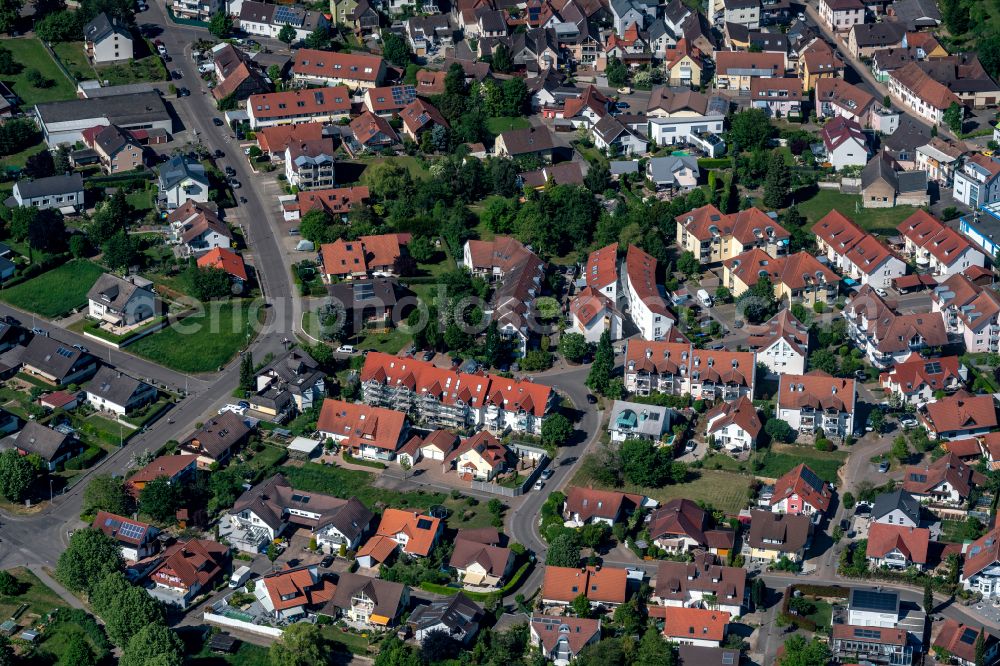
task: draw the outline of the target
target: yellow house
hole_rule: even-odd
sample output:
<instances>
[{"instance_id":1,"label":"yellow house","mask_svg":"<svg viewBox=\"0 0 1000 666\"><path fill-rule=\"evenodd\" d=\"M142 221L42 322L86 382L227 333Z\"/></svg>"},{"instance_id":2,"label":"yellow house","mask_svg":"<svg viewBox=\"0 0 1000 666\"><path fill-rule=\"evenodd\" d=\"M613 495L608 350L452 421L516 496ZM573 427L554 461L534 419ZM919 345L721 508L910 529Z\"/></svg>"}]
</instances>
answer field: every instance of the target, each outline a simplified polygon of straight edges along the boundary
<instances>
[{"instance_id":1,"label":"yellow house","mask_svg":"<svg viewBox=\"0 0 1000 666\"><path fill-rule=\"evenodd\" d=\"M697 87L701 85L703 68L700 51L688 43L683 37L677 44L675 48L666 51L664 61L665 77L669 86L676 86Z\"/></svg>"},{"instance_id":2,"label":"yellow house","mask_svg":"<svg viewBox=\"0 0 1000 666\"><path fill-rule=\"evenodd\" d=\"M707 264L723 262L751 249L760 248L777 257L784 253L790 234L774 220L758 208L751 208L725 216L713 205L709 204L676 217L677 231L676 239L681 251L690 251L702 263Z\"/></svg>"},{"instance_id":3,"label":"yellow house","mask_svg":"<svg viewBox=\"0 0 1000 666\"><path fill-rule=\"evenodd\" d=\"M797 73L802 82L804 92L808 92L815 88L816 82L823 78L843 78L845 67L843 60L824 40L816 38L801 51L798 63L798 69Z\"/></svg>"},{"instance_id":4,"label":"yellow house","mask_svg":"<svg viewBox=\"0 0 1000 666\"><path fill-rule=\"evenodd\" d=\"M750 556L752 561L774 562L786 557L793 562L801 562L810 537L812 528L809 516L803 515L795 515L783 513L775 513L765 510L753 510L751 514L751 522L747 540L750 547Z\"/></svg>"},{"instance_id":5,"label":"yellow house","mask_svg":"<svg viewBox=\"0 0 1000 666\"><path fill-rule=\"evenodd\" d=\"M483 481L491 481L495 476L507 470L507 462L509 457L507 448L492 434L485 430L479 432L463 441L448 458L448 462L453 462L457 471L463 479Z\"/></svg>"},{"instance_id":6,"label":"yellow house","mask_svg":"<svg viewBox=\"0 0 1000 666\"><path fill-rule=\"evenodd\" d=\"M840 277L818 261L814 256L804 251L786 257L780 256L775 258L758 247L724 261L723 283L736 298L765 277L771 281L775 298L782 303L801 303L808 307L818 302L832 307L836 299Z\"/></svg>"}]
</instances>

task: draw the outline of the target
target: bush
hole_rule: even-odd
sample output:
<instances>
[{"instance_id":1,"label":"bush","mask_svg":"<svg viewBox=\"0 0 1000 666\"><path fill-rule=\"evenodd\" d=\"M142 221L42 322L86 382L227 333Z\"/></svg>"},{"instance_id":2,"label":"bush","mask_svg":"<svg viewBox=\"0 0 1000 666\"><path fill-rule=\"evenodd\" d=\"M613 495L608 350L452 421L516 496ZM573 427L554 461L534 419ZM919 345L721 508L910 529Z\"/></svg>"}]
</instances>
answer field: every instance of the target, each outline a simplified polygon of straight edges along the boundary
<instances>
[{"instance_id":1,"label":"bush","mask_svg":"<svg viewBox=\"0 0 1000 666\"><path fill-rule=\"evenodd\" d=\"M833 451L835 447L832 441L823 437L821 437L816 439L815 444L815 448L819 451L828 452Z\"/></svg>"}]
</instances>

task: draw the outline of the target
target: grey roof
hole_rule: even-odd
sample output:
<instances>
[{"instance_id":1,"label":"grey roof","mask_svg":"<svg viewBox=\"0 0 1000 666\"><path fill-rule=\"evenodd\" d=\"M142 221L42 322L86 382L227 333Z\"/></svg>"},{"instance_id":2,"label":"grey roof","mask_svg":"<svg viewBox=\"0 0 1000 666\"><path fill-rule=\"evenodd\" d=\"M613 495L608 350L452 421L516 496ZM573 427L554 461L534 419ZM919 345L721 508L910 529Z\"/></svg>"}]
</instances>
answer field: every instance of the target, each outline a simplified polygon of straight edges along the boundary
<instances>
[{"instance_id":1,"label":"grey roof","mask_svg":"<svg viewBox=\"0 0 1000 666\"><path fill-rule=\"evenodd\" d=\"M940 24L942 18L936 2L932 0L893 0L893 10L898 20L910 28L930 26Z\"/></svg>"},{"instance_id":2,"label":"grey roof","mask_svg":"<svg viewBox=\"0 0 1000 666\"><path fill-rule=\"evenodd\" d=\"M604 142L610 144L620 136L629 133L629 130L616 118L611 114L607 114L593 126L593 132L602 138Z\"/></svg>"},{"instance_id":3,"label":"grey roof","mask_svg":"<svg viewBox=\"0 0 1000 666\"><path fill-rule=\"evenodd\" d=\"M281 384L283 389L295 394L301 394L303 387L310 388L323 376L323 372L319 368L319 364L307 353L300 349L293 349L275 358L257 373L257 376L270 375L277 377Z\"/></svg>"},{"instance_id":4,"label":"grey roof","mask_svg":"<svg viewBox=\"0 0 1000 666\"><path fill-rule=\"evenodd\" d=\"M619 420L631 422L626 431L657 438L669 429L673 410L665 407L615 400L611 411L609 424L612 429L626 429L619 424Z\"/></svg>"},{"instance_id":5,"label":"grey roof","mask_svg":"<svg viewBox=\"0 0 1000 666\"><path fill-rule=\"evenodd\" d=\"M349 609L352 604L352 598L361 592L372 601L374 605L373 613L388 618L396 618L402 608L405 586L401 584L352 573L344 572L339 575L335 595L329 604L340 609Z\"/></svg>"},{"instance_id":6,"label":"grey roof","mask_svg":"<svg viewBox=\"0 0 1000 666\"><path fill-rule=\"evenodd\" d=\"M143 83L124 84L115 86L95 87L91 87L83 88L83 94L85 98L98 98L140 94L141 93L155 93L155 88L152 84L143 82Z\"/></svg>"},{"instance_id":7,"label":"grey roof","mask_svg":"<svg viewBox=\"0 0 1000 666\"><path fill-rule=\"evenodd\" d=\"M911 495L905 491L898 489L892 492L882 494L875 498L872 510L872 519L877 521L897 509L913 521L915 525L920 525L920 503Z\"/></svg>"},{"instance_id":8,"label":"grey roof","mask_svg":"<svg viewBox=\"0 0 1000 666\"><path fill-rule=\"evenodd\" d=\"M182 155L175 155L159 167L159 182L161 189L171 189L187 178L200 182L207 186L209 182L205 172L205 167L199 163L192 162Z\"/></svg>"},{"instance_id":9,"label":"grey roof","mask_svg":"<svg viewBox=\"0 0 1000 666\"><path fill-rule=\"evenodd\" d=\"M60 456L65 446L72 438L68 435L57 431L35 421L28 421L20 432L14 434L5 439L5 446L14 446L31 454L36 454L46 461L50 461Z\"/></svg>"},{"instance_id":10,"label":"grey roof","mask_svg":"<svg viewBox=\"0 0 1000 666\"><path fill-rule=\"evenodd\" d=\"M231 447L238 443L248 435L250 430L241 416L231 411L227 411L219 415L214 416L204 423L202 427L185 440L186 445L196 439L207 455L217 459L223 457L229 451Z\"/></svg>"},{"instance_id":11,"label":"grey roof","mask_svg":"<svg viewBox=\"0 0 1000 666\"><path fill-rule=\"evenodd\" d=\"M894 152L905 151L914 151L920 146L924 145L930 140L931 136L929 128L913 119L911 116L903 114L900 118L897 130L892 134L881 139L883 145Z\"/></svg>"},{"instance_id":12,"label":"grey roof","mask_svg":"<svg viewBox=\"0 0 1000 666\"><path fill-rule=\"evenodd\" d=\"M677 646L677 666L738 666L741 662L739 650L716 647L699 646L686 644L682 644Z\"/></svg>"},{"instance_id":13,"label":"grey roof","mask_svg":"<svg viewBox=\"0 0 1000 666\"><path fill-rule=\"evenodd\" d=\"M648 38L650 42L654 42L665 35L669 34L666 25L662 19L657 19L653 21L648 30Z\"/></svg>"},{"instance_id":14,"label":"grey roof","mask_svg":"<svg viewBox=\"0 0 1000 666\"><path fill-rule=\"evenodd\" d=\"M21 358L23 363L55 377L60 380L71 374L74 370L93 362L93 357L67 344L61 343L49 337L35 335L25 348Z\"/></svg>"},{"instance_id":15,"label":"grey roof","mask_svg":"<svg viewBox=\"0 0 1000 666\"><path fill-rule=\"evenodd\" d=\"M502 32L506 33L507 29L507 24L503 12L496 10L491 10L487 8L477 11L477 18L481 23L484 31L493 32Z\"/></svg>"},{"instance_id":16,"label":"grey roof","mask_svg":"<svg viewBox=\"0 0 1000 666\"><path fill-rule=\"evenodd\" d=\"M346 281L333 284L328 287L328 292L335 305L343 305L345 309L360 310L367 307L382 307L391 308L395 306L397 302L396 290L399 284L394 278L366 278Z\"/></svg>"},{"instance_id":17,"label":"grey roof","mask_svg":"<svg viewBox=\"0 0 1000 666\"><path fill-rule=\"evenodd\" d=\"M143 382L110 367L102 366L85 388L87 394L99 397L113 404L123 406L127 405L134 395L138 392L149 386Z\"/></svg>"},{"instance_id":18,"label":"grey roof","mask_svg":"<svg viewBox=\"0 0 1000 666\"><path fill-rule=\"evenodd\" d=\"M609 167L610 173L613 175L618 175L634 173L638 173L638 169L639 165L638 160L616 160L610 162Z\"/></svg>"},{"instance_id":19,"label":"grey roof","mask_svg":"<svg viewBox=\"0 0 1000 666\"><path fill-rule=\"evenodd\" d=\"M699 173L697 158L690 156L664 156L650 159L648 163L652 181L657 184L664 183L675 183L675 173L685 168L691 168L695 174Z\"/></svg>"},{"instance_id":20,"label":"grey roof","mask_svg":"<svg viewBox=\"0 0 1000 666\"><path fill-rule=\"evenodd\" d=\"M408 620L408 624L418 630L427 630L444 624L450 636L461 641L475 633L483 616L482 609L461 592L450 598L432 601L429 605L423 605L416 608L411 614Z\"/></svg>"},{"instance_id":21,"label":"grey roof","mask_svg":"<svg viewBox=\"0 0 1000 666\"><path fill-rule=\"evenodd\" d=\"M94 137L94 141L106 155L113 156L118 152L130 145L140 146L130 133L114 125L109 125L102 130Z\"/></svg>"},{"instance_id":22,"label":"grey roof","mask_svg":"<svg viewBox=\"0 0 1000 666\"><path fill-rule=\"evenodd\" d=\"M861 177L861 181L862 189L866 189L878 181L883 181L887 183L897 192L899 191L899 185L896 170L898 165L892 157L884 151L877 154L867 163L862 172Z\"/></svg>"},{"instance_id":23,"label":"grey roof","mask_svg":"<svg viewBox=\"0 0 1000 666\"><path fill-rule=\"evenodd\" d=\"M927 193L927 175L926 171L904 171L897 174L898 191L901 193Z\"/></svg>"},{"instance_id":24,"label":"grey roof","mask_svg":"<svg viewBox=\"0 0 1000 666\"><path fill-rule=\"evenodd\" d=\"M171 117L158 93L152 91L147 92L83 99L78 99L40 104L35 105L37 116L46 124L87 120L95 118L106 118L110 123L124 126L146 124L171 121Z\"/></svg>"},{"instance_id":25,"label":"grey roof","mask_svg":"<svg viewBox=\"0 0 1000 666\"><path fill-rule=\"evenodd\" d=\"M128 30L117 18L113 18L102 12L91 21L84 28L84 36L90 42L98 42L116 33L127 38L131 39L131 35Z\"/></svg>"},{"instance_id":26,"label":"grey roof","mask_svg":"<svg viewBox=\"0 0 1000 666\"><path fill-rule=\"evenodd\" d=\"M98 279L88 292L88 300L99 302L115 311L121 311L137 291L142 288L134 282L105 272Z\"/></svg>"},{"instance_id":27,"label":"grey roof","mask_svg":"<svg viewBox=\"0 0 1000 666\"><path fill-rule=\"evenodd\" d=\"M900 597L898 592L889 590L880 590L856 587L851 589L849 599L849 610L855 610L885 612L894 611L898 614L900 603Z\"/></svg>"},{"instance_id":28,"label":"grey roof","mask_svg":"<svg viewBox=\"0 0 1000 666\"><path fill-rule=\"evenodd\" d=\"M30 180L18 181L16 185L22 198L30 198L63 194L74 192L79 192L83 190L83 183L82 176L78 173L73 173Z\"/></svg>"},{"instance_id":29,"label":"grey roof","mask_svg":"<svg viewBox=\"0 0 1000 666\"><path fill-rule=\"evenodd\" d=\"M353 542L364 534L375 515L359 500L353 497L346 502L342 504L337 508L331 510L319 518L316 525L317 529L328 526L333 526Z\"/></svg>"},{"instance_id":30,"label":"grey roof","mask_svg":"<svg viewBox=\"0 0 1000 666\"><path fill-rule=\"evenodd\" d=\"M895 22L882 22L880 23L857 24L852 27L855 35L855 40L859 47L880 46L888 46L898 44L902 41L905 31L905 27Z\"/></svg>"}]
</instances>

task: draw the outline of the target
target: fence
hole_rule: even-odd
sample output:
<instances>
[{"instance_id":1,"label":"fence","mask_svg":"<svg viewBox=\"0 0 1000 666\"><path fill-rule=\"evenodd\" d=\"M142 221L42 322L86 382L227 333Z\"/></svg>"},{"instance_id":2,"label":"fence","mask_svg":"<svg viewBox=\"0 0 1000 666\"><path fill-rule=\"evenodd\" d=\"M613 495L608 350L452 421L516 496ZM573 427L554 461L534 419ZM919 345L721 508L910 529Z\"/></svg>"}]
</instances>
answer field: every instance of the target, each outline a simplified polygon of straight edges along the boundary
<instances>
[{"instance_id":1,"label":"fence","mask_svg":"<svg viewBox=\"0 0 1000 666\"><path fill-rule=\"evenodd\" d=\"M282 629L271 627L258 625L248 622L231 618L206 611L203 616L206 622L216 625L274 638L280 638L283 633Z\"/></svg>"},{"instance_id":2,"label":"fence","mask_svg":"<svg viewBox=\"0 0 1000 666\"><path fill-rule=\"evenodd\" d=\"M543 456L540 462L533 470L526 480L519 486L511 488L489 482L477 481L471 481L471 488L478 491L508 497L516 497L525 493L534 483L548 464L549 460L547 456Z\"/></svg>"}]
</instances>

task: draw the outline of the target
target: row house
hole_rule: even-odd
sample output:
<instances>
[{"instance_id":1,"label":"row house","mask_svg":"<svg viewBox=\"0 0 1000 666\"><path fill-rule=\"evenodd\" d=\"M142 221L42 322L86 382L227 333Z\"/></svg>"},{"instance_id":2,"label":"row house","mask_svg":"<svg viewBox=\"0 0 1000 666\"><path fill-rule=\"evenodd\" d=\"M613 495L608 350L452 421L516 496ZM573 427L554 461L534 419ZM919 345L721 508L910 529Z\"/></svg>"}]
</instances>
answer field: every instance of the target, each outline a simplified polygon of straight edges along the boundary
<instances>
[{"instance_id":1,"label":"row house","mask_svg":"<svg viewBox=\"0 0 1000 666\"><path fill-rule=\"evenodd\" d=\"M926 171L929 180L935 181L942 186L949 187L953 185L955 175L961 163L961 159L966 151L955 143L941 137L933 137L928 143L916 149L916 169Z\"/></svg>"},{"instance_id":2,"label":"row house","mask_svg":"<svg viewBox=\"0 0 1000 666\"><path fill-rule=\"evenodd\" d=\"M944 112L953 104L961 104L959 98L942 83L934 78L921 67L921 63L910 62L889 74L887 84L891 96L905 107L920 117L936 125L942 122Z\"/></svg>"},{"instance_id":3,"label":"row house","mask_svg":"<svg viewBox=\"0 0 1000 666\"><path fill-rule=\"evenodd\" d=\"M576 598L582 595L589 601L591 607L601 609L612 609L626 602L628 589L628 573L627 569L608 566L562 567L549 565L545 567L541 593L542 605L548 608L569 606Z\"/></svg>"},{"instance_id":4,"label":"row house","mask_svg":"<svg viewBox=\"0 0 1000 666\"><path fill-rule=\"evenodd\" d=\"M988 287L979 287L963 274L957 274L950 277L935 288L932 294L932 311L942 315L947 333L961 335L967 352L972 353L993 352L1000 351L1000 294Z\"/></svg>"},{"instance_id":5,"label":"row house","mask_svg":"<svg viewBox=\"0 0 1000 666\"><path fill-rule=\"evenodd\" d=\"M335 122L348 117L351 111L351 99L348 87L336 86L331 88L299 90L253 95L248 98L246 108L250 127L254 130L274 126L307 123Z\"/></svg>"},{"instance_id":6,"label":"row house","mask_svg":"<svg viewBox=\"0 0 1000 666\"><path fill-rule=\"evenodd\" d=\"M848 335L865 353L870 362L882 370L903 361L912 353L948 344L948 338L942 315L938 312L905 314L898 314L878 295L870 285L865 285L847 302L843 314L848 323Z\"/></svg>"},{"instance_id":7,"label":"row house","mask_svg":"<svg viewBox=\"0 0 1000 666\"><path fill-rule=\"evenodd\" d=\"M818 249L825 254L829 262L845 276L864 286L869 285L877 289L886 289L891 286L894 280L905 275L907 269L906 264L878 239L864 231L851 220L834 209L816 223L811 231L816 235Z\"/></svg>"},{"instance_id":8,"label":"row house","mask_svg":"<svg viewBox=\"0 0 1000 666\"><path fill-rule=\"evenodd\" d=\"M723 283L736 298L765 278L771 282L775 299L783 303L801 303L809 308L819 302L831 307L836 299L841 278L812 255L804 251L788 256L773 257L761 249L755 248L730 259L723 263Z\"/></svg>"},{"instance_id":9,"label":"row house","mask_svg":"<svg viewBox=\"0 0 1000 666\"><path fill-rule=\"evenodd\" d=\"M756 357L753 352L737 352L725 350L697 350L690 343L641 341L630 341L626 348L624 384L629 392L647 396L656 393L681 396L689 393L694 399L710 399L735 400L745 396L753 399L755 377Z\"/></svg>"},{"instance_id":10,"label":"row house","mask_svg":"<svg viewBox=\"0 0 1000 666\"><path fill-rule=\"evenodd\" d=\"M704 604L735 616L743 615L750 607L747 580L747 571L743 568L724 566L715 555L704 551L696 551L691 562L665 561L659 563L651 602L666 607L698 607Z\"/></svg>"},{"instance_id":11,"label":"row house","mask_svg":"<svg viewBox=\"0 0 1000 666\"><path fill-rule=\"evenodd\" d=\"M967 438L985 434L996 428L998 423L995 404L993 395L971 395L961 390L950 396L929 403L917 414L921 424L926 428L931 439L954 440ZM907 489L914 494L918 494L913 490Z\"/></svg>"},{"instance_id":12,"label":"row house","mask_svg":"<svg viewBox=\"0 0 1000 666\"><path fill-rule=\"evenodd\" d=\"M364 89L378 87L386 77L386 64L382 57L358 53L342 53L303 48L296 52L292 68L294 81L312 85L335 86L345 86L351 89Z\"/></svg>"},{"instance_id":13,"label":"row house","mask_svg":"<svg viewBox=\"0 0 1000 666\"><path fill-rule=\"evenodd\" d=\"M802 117L802 105L806 98L801 88L801 81L794 77L784 77L780 78L755 78L751 80L750 89L751 107L764 110L768 117L798 119Z\"/></svg>"},{"instance_id":14,"label":"row house","mask_svg":"<svg viewBox=\"0 0 1000 666\"><path fill-rule=\"evenodd\" d=\"M903 403L917 406L931 401L939 391L956 391L964 385L968 372L956 356L925 358L912 353L905 361L896 364L887 372L880 373L880 382L887 394L894 395Z\"/></svg>"},{"instance_id":15,"label":"row house","mask_svg":"<svg viewBox=\"0 0 1000 666\"><path fill-rule=\"evenodd\" d=\"M785 421L796 431L802 433L820 432L825 435L843 438L853 434L856 402L856 388L854 379L835 378L821 371L813 371L804 375L780 375L779 380L779 389L776 407L776 417Z\"/></svg>"},{"instance_id":16,"label":"row house","mask_svg":"<svg viewBox=\"0 0 1000 666\"><path fill-rule=\"evenodd\" d=\"M931 275L947 277L963 273L972 266L985 267L985 255L965 238L953 229L923 210L917 210L896 227L904 242L904 253L915 261L918 268L928 271Z\"/></svg>"},{"instance_id":17,"label":"row house","mask_svg":"<svg viewBox=\"0 0 1000 666\"><path fill-rule=\"evenodd\" d=\"M820 78L815 84L815 111L818 119L842 117L855 122L863 128L869 128L886 135L891 134L898 128L899 112L885 106L870 93L840 78Z\"/></svg>"},{"instance_id":18,"label":"row house","mask_svg":"<svg viewBox=\"0 0 1000 666\"><path fill-rule=\"evenodd\" d=\"M876 50L872 55L870 67L872 74L878 82L886 83L892 73L909 63L918 62L920 58L917 50L909 48L888 48Z\"/></svg>"},{"instance_id":19,"label":"row house","mask_svg":"<svg viewBox=\"0 0 1000 666\"><path fill-rule=\"evenodd\" d=\"M634 245L629 245L624 263L623 290L629 306L631 318L643 338L650 341L663 339L668 336L675 320L668 308L656 282L656 273L657 261L650 255Z\"/></svg>"},{"instance_id":20,"label":"row house","mask_svg":"<svg viewBox=\"0 0 1000 666\"><path fill-rule=\"evenodd\" d=\"M294 42L303 41L316 30L329 28L330 22L325 14L292 5L273 5L251 0L242 0L239 12L239 27L246 34L276 39L286 26L290 26L295 32Z\"/></svg>"},{"instance_id":21,"label":"row house","mask_svg":"<svg viewBox=\"0 0 1000 666\"><path fill-rule=\"evenodd\" d=\"M782 309L768 321L760 325L747 325L744 329L749 336L746 343L749 350L756 353L756 361L767 366L770 375L775 376L788 373L793 374L804 374L810 345L810 336L808 328L793 315L789 309Z\"/></svg>"},{"instance_id":22,"label":"row house","mask_svg":"<svg viewBox=\"0 0 1000 666\"><path fill-rule=\"evenodd\" d=\"M703 264L718 264L754 249L762 250L772 256L782 256L786 252L790 234L770 216L755 207L725 215L711 203L676 217L676 238L681 251L689 251Z\"/></svg>"},{"instance_id":23,"label":"row house","mask_svg":"<svg viewBox=\"0 0 1000 666\"><path fill-rule=\"evenodd\" d=\"M964 161L961 168L954 173L954 183L953 192L954 198L963 204L975 210L981 206L995 203L1000 200L1000 161L981 154L974 154Z\"/></svg>"},{"instance_id":24,"label":"row house","mask_svg":"<svg viewBox=\"0 0 1000 666\"><path fill-rule=\"evenodd\" d=\"M807 92L815 89L819 81L825 79L843 78L846 66L838 51L825 41L817 37L800 50L796 68L798 77L802 80L803 90Z\"/></svg>"},{"instance_id":25,"label":"row house","mask_svg":"<svg viewBox=\"0 0 1000 666\"><path fill-rule=\"evenodd\" d=\"M877 49L902 47L905 36L905 27L895 22L879 22L866 24L862 23L853 25L850 30L847 43L849 52L858 59L870 58Z\"/></svg>"},{"instance_id":26,"label":"row house","mask_svg":"<svg viewBox=\"0 0 1000 666\"><path fill-rule=\"evenodd\" d=\"M493 432L500 432L509 429L539 436L545 416L553 407L555 394L549 387L528 381L510 379L488 374L471 374L436 368L433 364L413 359L398 358L384 353L373 352L368 354L361 372L362 395L366 404L390 407L407 411L423 422L436 427L459 429L481 425Z\"/></svg>"},{"instance_id":27,"label":"row house","mask_svg":"<svg viewBox=\"0 0 1000 666\"><path fill-rule=\"evenodd\" d=\"M721 89L746 92L750 92L752 80L756 78L783 78L787 63L786 55L778 53L722 51L716 53L716 68L715 85Z\"/></svg>"},{"instance_id":28,"label":"row house","mask_svg":"<svg viewBox=\"0 0 1000 666\"><path fill-rule=\"evenodd\" d=\"M919 67L933 79L941 83L959 98L961 104L977 109L996 106L1000 92L1000 88L988 74L975 53L961 53L919 62Z\"/></svg>"}]
</instances>

